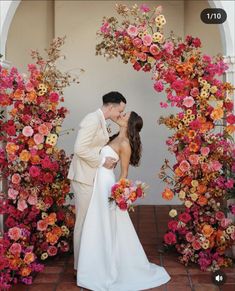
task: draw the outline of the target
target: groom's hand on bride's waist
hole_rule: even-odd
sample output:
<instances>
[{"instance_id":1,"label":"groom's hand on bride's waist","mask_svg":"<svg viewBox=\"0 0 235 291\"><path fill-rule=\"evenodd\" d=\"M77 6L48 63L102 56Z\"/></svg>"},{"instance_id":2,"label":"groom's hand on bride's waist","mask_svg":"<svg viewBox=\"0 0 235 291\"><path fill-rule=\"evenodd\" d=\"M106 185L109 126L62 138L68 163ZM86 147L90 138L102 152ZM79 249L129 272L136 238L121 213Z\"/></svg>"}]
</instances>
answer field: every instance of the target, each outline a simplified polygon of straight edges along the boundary
<instances>
[{"instance_id":1,"label":"groom's hand on bride's waist","mask_svg":"<svg viewBox=\"0 0 235 291\"><path fill-rule=\"evenodd\" d=\"M106 157L105 161L103 165L103 167L108 168L106 169L111 169L115 167L117 163L117 160L111 157Z\"/></svg>"}]
</instances>

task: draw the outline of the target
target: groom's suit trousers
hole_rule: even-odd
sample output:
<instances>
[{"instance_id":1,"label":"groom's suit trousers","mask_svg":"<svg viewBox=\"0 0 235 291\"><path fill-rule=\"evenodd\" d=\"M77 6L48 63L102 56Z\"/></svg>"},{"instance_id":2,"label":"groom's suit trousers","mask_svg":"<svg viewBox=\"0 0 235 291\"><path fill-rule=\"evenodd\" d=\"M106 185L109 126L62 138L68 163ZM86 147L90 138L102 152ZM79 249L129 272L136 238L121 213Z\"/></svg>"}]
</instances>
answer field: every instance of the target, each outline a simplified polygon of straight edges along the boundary
<instances>
[{"instance_id":1,"label":"groom's suit trousers","mask_svg":"<svg viewBox=\"0 0 235 291\"><path fill-rule=\"evenodd\" d=\"M75 209L76 213L76 220L74 230L74 267L75 271L77 269L79 253L80 247L82 230L88 208L92 194L93 188L93 186L78 182L74 181L71 181L71 182L74 192Z\"/></svg>"}]
</instances>

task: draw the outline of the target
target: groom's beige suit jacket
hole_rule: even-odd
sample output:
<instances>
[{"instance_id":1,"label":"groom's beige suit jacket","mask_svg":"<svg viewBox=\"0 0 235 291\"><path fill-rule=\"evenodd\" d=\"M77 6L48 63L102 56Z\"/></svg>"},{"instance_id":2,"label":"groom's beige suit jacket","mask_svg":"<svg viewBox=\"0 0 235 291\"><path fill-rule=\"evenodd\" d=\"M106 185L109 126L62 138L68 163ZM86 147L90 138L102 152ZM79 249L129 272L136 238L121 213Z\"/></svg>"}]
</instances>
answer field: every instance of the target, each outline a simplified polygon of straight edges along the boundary
<instances>
[{"instance_id":1,"label":"groom's beige suit jacket","mask_svg":"<svg viewBox=\"0 0 235 291\"><path fill-rule=\"evenodd\" d=\"M75 181L89 185L93 185L96 172L97 168L103 164L103 162L100 156L100 152L103 146L109 141L109 137L108 132L106 126L106 122L102 110L98 109L97 111L87 114L80 124L78 132L74 147L74 154L69 169L68 178Z\"/></svg>"}]
</instances>

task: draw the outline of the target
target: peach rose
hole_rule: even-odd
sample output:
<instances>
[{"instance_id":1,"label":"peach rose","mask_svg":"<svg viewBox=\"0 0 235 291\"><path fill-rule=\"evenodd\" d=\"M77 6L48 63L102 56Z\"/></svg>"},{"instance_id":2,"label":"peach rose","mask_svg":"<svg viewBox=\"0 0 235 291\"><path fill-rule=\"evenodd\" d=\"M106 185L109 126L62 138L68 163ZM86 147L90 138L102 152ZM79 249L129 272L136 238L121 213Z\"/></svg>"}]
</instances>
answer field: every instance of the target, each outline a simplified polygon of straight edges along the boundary
<instances>
[{"instance_id":1,"label":"peach rose","mask_svg":"<svg viewBox=\"0 0 235 291\"><path fill-rule=\"evenodd\" d=\"M45 231L47 229L48 225L47 221L45 220L39 220L37 223L37 229L40 231Z\"/></svg>"},{"instance_id":2,"label":"peach rose","mask_svg":"<svg viewBox=\"0 0 235 291\"><path fill-rule=\"evenodd\" d=\"M8 142L6 146L6 150L8 154L15 154L15 153L19 148L19 146L11 142Z\"/></svg>"},{"instance_id":3,"label":"peach rose","mask_svg":"<svg viewBox=\"0 0 235 291\"><path fill-rule=\"evenodd\" d=\"M210 226L212 225L205 224L202 229L202 231L203 235L207 238L211 236L214 231L214 229Z\"/></svg>"},{"instance_id":4,"label":"peach rose","mask_svg":"<svg viewBox=\"0 0 235 291\"><path fill-rule=\"evenodd\" d=\"M134 37L138 35L138 30L136 26L130 25L129 26L127 29L127 33L132 37Z\"/></svg>"},{"instance_id":5,"label":"peach rose","mask_svg":"<svg viewBox=\"0 0 235 291\"><path fill-rule=\"evenodd\" d=\"M47 125L46 124L42 124L38 127L38 131L41 135L46 136L49 134L49 129Z\"/></svg>"},{"instance_id":6,"label":"peach rose","mask_svg":"<svg viewBox=\"0 0 235 291\"><path fill-rule=\"evenodd\" d=\"M26 266L27 267L23 267L20 272L23 277L25 277L29 276L32 270L30 269L32 268L30 268Z\"/></svg>"},{"instance_id":7,"label":"peach rose","mask_svg":"<svg viewBox=\"0 0 235 291\"><path fill-rule=\"evenodd\" d=\"M19 157L21 161L28 162L30 158L31 155L29 151L25 150L23 150L20 154L20 156Z\"/></svg>"},{"instance_id":8,"label":"peach rose","mask_svg":"<svg viewBox=\"0 0 235 291\"><path fill-rule=\"evenodd\" d=\"M15 174L13 174L11 180L13 184L19 184L21 180L21 179L20 175L17 173Z\"/></svg>"},{"instance_id":9,"label":"peach rose","mask_svg":"<svg viewBox=\"0 0 235 291\"><path fill-rule=\"evenodd\" d=\"M8 234L10 238L11 239L17 241L21 236L21 229L18 227L13 227L8 230Z\"/></svg>"},{"instance_id":10,"label":"peach rose","mask_svg":"<svg viewBox=\"0 0 235 291\"><path fill-rule=\"evenodd\" d=\"M36 258L34 254L32 252L28 252L25 254L24 261L27 265L28 264L32 263L35 259Z\"/></svg>"},{"instance_id":11,"label":"peach rose","mask_svg":"<svg viewBox=\"0 0 235 291\"><path fill-rule=\"evenodd\" d=\"M184 160L180 163L179 167L182 172L186 172L190 170L190 164L185 160Z\"/></svg>"},{"instance_id":12,"label":"peach rose","mask_svg":"<svg viewBox=\"0 0 235 291\"><path fill-rule=\"evenodd\" d=\"M168 200L172 200L174 196L174 194L171 189L167 188L166 188L162 194L163 199Z\"/></svg>"}]
</instances>

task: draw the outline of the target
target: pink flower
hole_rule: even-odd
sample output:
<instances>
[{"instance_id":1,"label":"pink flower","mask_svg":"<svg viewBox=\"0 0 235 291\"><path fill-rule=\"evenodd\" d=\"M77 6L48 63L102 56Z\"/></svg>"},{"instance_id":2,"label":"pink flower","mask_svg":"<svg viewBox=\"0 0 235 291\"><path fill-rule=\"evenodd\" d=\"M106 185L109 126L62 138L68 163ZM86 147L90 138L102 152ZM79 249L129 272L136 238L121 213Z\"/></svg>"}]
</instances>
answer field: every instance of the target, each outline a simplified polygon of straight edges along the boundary
<instances>
[{"instance_id":1,"label":"pink flower","mask_svg":"<svg viewBox=\"0 0 235 291\"><path fill-rule=\"evenodd\" d=\"M49 256L55 256L57 253L57 248L54 246L49 246L47 252Z\"/></svg>"},{"instance_id":2,"label":"pink flower","mask_svg":"<svg viewBox=\"0 0 235 291\"><path fill-rule=\"evenodd\" d=\"M35 90L34 89L34 87L32 83L31 82L27 82L29 83L26 83L25 88L28 92Z\"/></svg>"},{"instance_id":3,"label":"pink flower","mask_svg":"<svg viewBox=\"0 0 235 291\"><path fill-rule=\"evenodd\" d=\"M182 80L178 80L174 81L171 85L172 89L174 89L176 92L181 91L183 90L185 86L185 82Z\"/></svg>"},{"instance_id":4,"label":"pink flower","mask_svg":"<svg viewBox=\"0 0 235 291\"><path fill-rule=\"evenodd\" d=\"M214 171L218 171L222 168L222 164L218 161L211 161L210 166L210 168Z\"/></svg>"},{"instance_id":5,"label":"pink flower","mask_svg":"<svg viewBox=\"0 0 235 291\"><path fill-rule=\"evenodd\" d=\"M183 160L180 164L179 166L180 170L184 172L189 171L190 167L190 164L185 160Z\"/></svg>"},{"instance_id":6,"label":"pink flower","mask_svg":"<svg viewBox=\"0 0 235 291\"><path fill-rule=\"evenodd\" d=\"M208 155L210 151L209 147L202 147L200 150L200 151L203 156L207 156Z\"/></svg>"},{"instance_id":7,"label":"pink flower","mask_svg":"<svg viewBox=\"0 0 235 291\"><path fill-rule=\"evenodd\" d=\"M188 108L192 107L195 103L194 99L190 96L188 96L184 98L183 101L183 105Z\"/></svg>"},{"instance_id":8,"label":"pink flower","mask_svg":"<svg viewBox=\"0 0 235 291\"><path fill-rule=\"evenodd\" d=\"M13 243L10 248L9 251L14 255L19 255L21 252L22 248L20 244L18 243Z\"/></svg>"},{"instance_id":9,"label":"pink flower","mask_svg":"<svg viewBox=\"0 0 235 291\"><path fill-rule=\"evenodd\" d=\"M49 130L48 126L44 123L45 124L41 124L38 128L38 132L43 135L46 136L49 134Z\"/></svg>"},{"instance_id":10,"label":"pink flower","mask_svg":"<svg viewBox=\"0 0 235 291\"><path fill-rule=\"evenodd\" d=\"M136 191L137 197L142 197L143 193L142 189L139 187L137 187Z\"/></svg>"},{"instance_id":11,"label":"pink flower","mask_svg":"<svg viewBox=\"0 0 235 291\"><path fill-rule=\"evenodd\" d=\"M22 132L24 136L28 137L32 136L34 132L31 126L25 126L22 131Z\"/></svg>"},{"instance_id":12,"label":"pink flower","mask_svg":"<svg viewBox=\"0 0 235 291\"><path fill-rule=\"evenodd\" d=\"M225 182L225 186L229 189L232 189L234 185L234 179L230 179L232 178L228 179L226 183Z\"/></svg>"},{"instance_id":13,"label":"pink flower","mask_svg":"<svg viewBox=\"0 0 235 291\"><path fill-rule=\"evenodd\" d=\"M191 89L190 94L192 97L197 97L199 94L199 89L195 87Z\"/></svg>"},{"instance_id":14,"label":"pink flower","mask_svg":"<svg viewBox=\"0 0 235 291\"><path fill-rule=\"evenodd\" d=\"M170 220L168 223L168 228L173 231L175 232L177 230L178 222L175 220Z\"/></svg>"},{"instance_id":15,"label":"pink flower","mask_svg":"<svg viewBox=\"0 0 235 291\"><path fill-rule=\"evenodd\" d=\"M139 59L139 60L143 61L143 62L147 60L147 54L143 52L139 53L138 52L137 56Z\"/></svg>"},{"instance_id":16,"label":"pink flower","mask_svg":"<svg viewBox=\"0 0 235 291\"><path fill-rule=\"evenodd\" d=\"M154 85L154 89L158 92L159 92L163 91L164 87L163 83L160 81L156 81Z\"/></svg>"},{"instance_id":17,"label":"pink flower","mask_svg":"<svg viewBox=\"0 0 235 291\"><path fill-rule=\"evenodd\" d=\"M23 211L28 207L26 201L23 199L19 199L17 205L17 209L21 211Z\"/></svg>"},{"instance_id":18,"label":"pink flower","mask_svg":"<svg viewBox=\"0 0 235 291\"><path fill-rule=\"evenodd\" d=\"M193 242L195 239L194 234L193 236L192 232L188 232L186 235L186 240L189 242Z\"/></svg>"},{"instance_id":19,"label":"pink flower","mask_svg":"<svg viewBox=\"0 0 235 291\"><path fill-rule=\"evenodd\" d=\"M40 169L36 166L31 166L29 172L31 177L36 177L40 175Z\"/></svg>"},{"instance_id":20,"label":"pink flower","mask_svg":"<svg viewBox=\"0 0 235 291\"><path fill-rule=\"evenodd\" d=\"M47 228L48 227L48 223L44 220L39 220L37 223L37 229L40 231L45 231Z\"/></svg>"},{"instance_id":21,"label":"pink flower","mask_svg":"<svg viewBox=\"0 0 235 291\"><path fill-rule=\"evenodd\" d=\"M21 229L18 227L13 227L8 230L8 234L10 238L11 239L17 241L21 236Z\"/></svg>"},{"instance_id":22,"label":"pink flower","mask_svg":"<svg viewBox=\"0 0 235 291\"><path fill-rule=\"evenodd\" d=\"M15 174L13 174L11 180L13 184L19 184L21 180L21 179L20 175L17 173Z\"/></svg>"},{"instance_id":23,"label":"pink flower","mask_svg":"<svg viewBox=\"0 0 235 291\"><path fill-rule=\"evenodd\" d=\"M140 48L142 45L142 40L139 38L134 38L132 42L135 47Z\"/></svg>"},{"instance_id":24,"label":"pink flower","mask_svg":"<svg viewBox=\"0 0 235 291\"><path fill-rule=\"evenodd\" d=\"M127 30L127 33L132 37L134 37L138 35L138 30L136 26L130 25L129 26Z\"/></svg>"},{"instance_id":25,"label":"pink flower","mask_svg":"<svg viewBox=\"0 0 235 291\"><path fill-rule=\"evenodd\" d=\"M192 165L197 165L199 161L199 156L195 154L189 156L189 160Z\"/></svg>"},{"instance_id":26,"label":"pink flower","mask_svg":"<svg viewBox=\"0 0 235 291\"><path fill-rule=\"evenodd\" d=\"M153 44L151 45L149 50L152 55L154 56L158 54L159 53L159 49L157 45Z\"/></svg>"},{"instance_id":27,"label":"pink flower","mask_svg":"<svg viewBox=\"0 0 235 291\"><path fill-rule=\"evenodd\" d=\"M118 203L119 208L122 210L127 210L127 203L124 201L122 201Z\"/></svg>"},{"instance_id":28,"label":"pink flower","mask_svg":"<svg viewBox=\"0 0 235 291\"><path fill-rule=\"evenodd\" d=\"M150 9L146 4L142 4L140 7L140 11L144 13L146 13L150 11Z\"/></svg>"},{"instance_id":29,"label":"pink flower","mask_svg":"<svg viewBox=\"0 0 235 291\"><path fill-rule=\"evenodd\" d=\"M100 31L104 34L109 34L110 30L109 24L110 23L106 22L101 26Z\"/></svg>"},{"instance_id":30,"label":"pink flower","mask_svg":"<svg viewBox=\"0 0 235 291\"><path fill-rule=\"evenodd\" d=\"M195 240L192 242L192 246L194 250L198 250L201 249L201 245L200 245L199 241Z\"/></svg>"},{"instance_id":31,"label":"pink flower","mask_svg":"<svg viewBox=\"0 0 235 291\"><path fill-rule=\"evenodd\" d=\"M146 46L150 46L152 42L152 37L149 33L148 35L144 35L142 38L143 44Z\"/></svg>"},{"instance_id":32,"label":"pink flower","mask_svg":"<svg viewBox=\"0 0 235 291\"><path fill-rule=\"evenodd\" d=\"M167 108L168 106L169 105L165 102L160 102L160 107L163 108Z\"/></svg>"},{"instance_id":33,"label":"pink flower","mask_svg":"<svg viewBox=\"0 0 235 291\"><path fill-rule=\"evenodd\" d=\"M226 121L231 124L234 124L235 122L235 115L231 114L226 118Z\"/></svg>"},{"instance_id":34,"label":"pink flower","mask_svg":"<svg viewBox=\"0 0 235 291\"><path fill-rule=\"evenodd\" d=\"M174 46L172 42L170 41L166 42L163 46L163 47L166 51L167 53L172 54Z\"/></svg>"},{"instance_id":35,"label":"pink flower","mask_svg":"<svg viewBox=\"0 0 235 291\"><path fill-rule=\"evenodd\" d=\"M35 134L33 138L36 144L38 145L42 143L43 143L44 139L44 136L38 133L36 134Z\"/></svg>"},{"instance_id":36,"label":"pink flower","mask_svg":"<svg viewBox=\"0 0 235 291\"><path fill-rule=\"evenodd\" d=\"M137 61L133 66L134 69L138 71L141 69L141 66Z\"/></svg>"},{"instance_id":37,"label":"pink flower","mask_svg":"<svg viewBox=\"0 0 235 291\"><path fill-rule=\"evenodd\" d=\"M38 201L37 196L35 195L29 195L27 202L31 205L36 205Z\"/></svg>"},{"instance_id":38,"label":"pink flower","mask_svg":"<svg viewBox=\"0 0 235 291\"><path fill-rule=\"evenodd\" d=\"M16 199L17 196L19 192L18 191L11 188L9 188L8 191L8 197L11 199Z\"/></svg>"},{"instance_id":39,"label":"pink flower","mask_svg":"<svg viewBox=\"0 0 235 291\"><path fill-rule=\"evenodd\" d=\"M164 240L166 244L171 245L175 244L176 242L176 235L174 233L170 232L166 233L164 236Z\"/></svg>"},{"instance_id":40,"label":"pink flower","mask_svg":"<svg viewBox=\"0 0 235 291\"><path fill-rule=\"evenodd\" d=\"M43 177L43 181L46 183L52 183L53 181L53 175L50 173L48 172L44 174Z\"/></svg>"},{"instance_id":41,"label":"pink flower","mask_svg":"<svg viewBox=\"0 0 235 291\"><path fill-rule=\"evenodd\" d=\"M228 218L223 218L221 221L221 225L223 228L227 228L232 222L232 220Z\"/></svg>"},{"instance_id":42,"label":"pink flower","mask_svg":"<svg viewBox=\"0 0 235 291\"><path fill-rule=\"evenodd\" d=\"M220 221L225 218L225 214L221 211L218 211L217 213L216 211L215 218Z\"/></svg>"},{"instance_id":43,"label":"pink flower","mask_svg":"<svg viewBox=\"0 0 235 291\"><path fill-rule=\"evenodd\" d=\"M51 102L58 102L59 98L59 97L58 93L54 92L51 92L49 96L50 103Z\"/></svg>"},{"instance_id":44,"label":"pink flower","mask_svg":"<svg viewBox=\"0 0 235 291\"><path fill-rule=\"evenodd\" d=\"M231 235L231 239L235 241L235 230Z\"/></svg>"}]
</instances>

